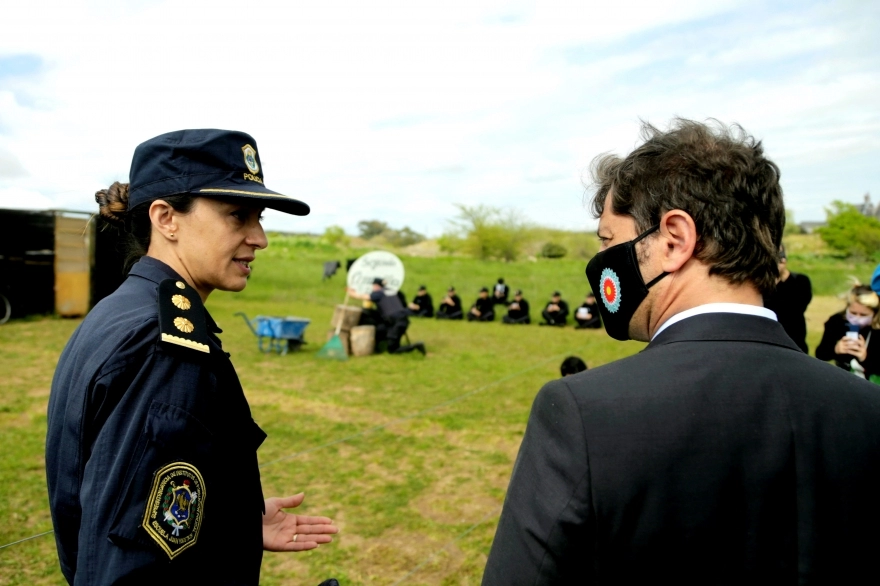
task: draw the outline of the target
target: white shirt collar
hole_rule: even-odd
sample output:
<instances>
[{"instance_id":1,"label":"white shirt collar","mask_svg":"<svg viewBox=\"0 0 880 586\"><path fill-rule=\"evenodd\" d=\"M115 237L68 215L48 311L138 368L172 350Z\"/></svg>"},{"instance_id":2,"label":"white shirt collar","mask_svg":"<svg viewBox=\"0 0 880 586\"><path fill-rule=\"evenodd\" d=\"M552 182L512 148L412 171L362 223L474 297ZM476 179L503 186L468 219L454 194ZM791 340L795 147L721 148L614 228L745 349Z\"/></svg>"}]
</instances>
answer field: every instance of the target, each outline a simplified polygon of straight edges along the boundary
<instances>
[{"instance_id":1,"label":"white shirt collar","mask_svg":"<svg viewBox=\"0 0 880 586\"><path fill-rule=\"evenodd\" d=\"M767 308L752 305L735 303L711 303L694 307L679 313L671 317L659 327L652 337L653 341L660 333L670 326L683 320L698 315L712 313L733 313L737 314L758 316L778 321L775 313Z\"/></svg>"}]
</instances>

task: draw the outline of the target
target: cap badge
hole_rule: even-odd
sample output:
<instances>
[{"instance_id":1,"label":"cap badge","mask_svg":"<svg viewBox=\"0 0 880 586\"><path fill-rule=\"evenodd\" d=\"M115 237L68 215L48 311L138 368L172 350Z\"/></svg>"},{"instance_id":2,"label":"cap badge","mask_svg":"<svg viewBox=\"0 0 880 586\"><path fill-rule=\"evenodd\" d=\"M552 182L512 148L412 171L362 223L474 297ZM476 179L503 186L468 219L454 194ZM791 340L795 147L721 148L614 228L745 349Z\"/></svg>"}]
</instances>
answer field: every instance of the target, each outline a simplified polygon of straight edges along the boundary
<instances>
[{"instance_id":1,"label":"cap badge","mask_svg":"<svg viewBox=\"0 0 880 586\"><path fill-rule=\"evenodd\" d=\"M602 301L610 313L615 313L619 310L621 301L620 296L620 282L616 273L611 268L605 268L602 272L600 277L601 295Z\"/></svg>"},{"instance_id":2,"label":"cap badge","mask_svg":"<svg viewBox=\"0 0 880 586\"><path fill-rule=\"evenodd\" d=\"M181 317L176 317L173 321L174 326L179 330L185 333L191 333L195 329L193 323L189 320L185 318Z\"/></svg>"},{"instance_id":3,"label":"cap badge","mask_svg":"<svg viewBox=\"0 0 880 586\"><path fill-rule=\"evenodd\" d=\"M179 309L184 310L188 310L191 306L191 302L184 295L173 295L171 300L174 305Z\"/></svg>"},{"instance_id":4,"label":"cap badge","mask_svg":"<svg viewBox=\"0 0 880 586\"><path fill-rule=\"evenodd\" d=\"M245 164L249 171L253 174L259 173L260 169L256 159L256 150L251 145L247 144L241 148L242 150Z\"/></svg>"},{"instance_id":5,"label":"cap badge","mask_svg":"<svg viewBox=\"0 0 880 586\"><path fill-rule=\"evenodd\" d=\"M142 525L149 535L165 552L172 559L196 543L203 515L205 496L205 484L201 474L195 466L185 462L174 462L159 469L155 474Z\"/></svg>"}]
</instances>

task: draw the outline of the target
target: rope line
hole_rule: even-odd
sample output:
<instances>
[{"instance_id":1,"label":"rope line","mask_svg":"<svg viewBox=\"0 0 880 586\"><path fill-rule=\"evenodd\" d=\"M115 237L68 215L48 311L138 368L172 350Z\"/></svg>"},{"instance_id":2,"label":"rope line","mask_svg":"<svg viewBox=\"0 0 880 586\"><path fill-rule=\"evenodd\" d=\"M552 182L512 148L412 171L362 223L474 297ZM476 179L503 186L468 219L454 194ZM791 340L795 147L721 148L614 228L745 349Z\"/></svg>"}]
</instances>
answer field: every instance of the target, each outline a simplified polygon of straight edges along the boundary
<instances>
[{"instance_id":1,"label":"rope line","mask_svg":"<svg viewBox=\"0 0 880 586\"><path fill-rule=\"evenodd\" d=\"M571 353L567 352L549 358L523 370L486 384L478 388L448 400L413 413L350 435L270 461L260 465L260 469L285 461L351 440L378 431L396 424L416 418L430 412L463 400L487 389L522 375L536 369L553 360L558 360L560 356L566 356Z\"/></svg>"},{"instance_id":2,"label":"rope line","mask_svg":"<svg viewBox=\"0 0 880 586\"><path fill-rule=\"evenodd\" d=\"M462 533L431 554L431 555L408 573L396 581L390 586L398 586L415 574L434 559L440 553L456 543L465 537L475 529L500 512L502 508L499 506L493 510Z\"/></svg>"},{"instance_id":3,"label":"rope line","mask_svg":"<svg viewBox=\"0 0 880 586\"><path fill-rule=\"evenodd\" d=\"M466 393L413 413L344 437L273 460L260 465L261 469L288 460L361 437L399 423L413 419L430 412L458 402L492 387L510 380L536 369L553 360L558 360L560 356L567 356L570 352L555 355L530 367L484 385ZM0 546L0 550L53 533L55 530L51 530ZM482 520L456 539L457 541L486 519ZM454 542L446 545L444 549ZM431 561L427 560L422 565Z\"/></svg>"},{"instance_id":4,"label":"rope line","mask_svg":"<svg viewBox=\"0 0 880 586\"><path fill-rule=\"evenodd\" d=\"M54 533L54 530L50 530L45 532L35 535L13 542L0 546L0 549L2 549L37 538Z\"/></svg>"}]
</instances>

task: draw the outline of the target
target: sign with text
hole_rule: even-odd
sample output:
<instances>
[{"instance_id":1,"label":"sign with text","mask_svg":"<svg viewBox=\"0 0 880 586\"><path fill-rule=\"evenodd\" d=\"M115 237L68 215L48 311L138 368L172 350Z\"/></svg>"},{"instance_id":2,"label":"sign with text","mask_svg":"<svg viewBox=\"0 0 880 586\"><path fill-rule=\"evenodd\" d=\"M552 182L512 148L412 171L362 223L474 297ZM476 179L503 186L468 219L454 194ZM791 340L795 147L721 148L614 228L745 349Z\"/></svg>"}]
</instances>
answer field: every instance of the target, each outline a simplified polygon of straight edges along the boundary
<instances>
[{"instance_id":1,"label":"sign with text","mask_svg":"<svg viewBox=\"0 0 880 586\"><path fill-rule=\"evenodd\" d=\"M404 283L405 272L403 263L396 255L385 251L374 251L361 256L353 263L348 272L347 281L348 286L354 289L361 294L368 294L372 292L372 284L374 279L379 278L385 280L385 292L391 295L395 295Z\"/></svg>"}]
</instances>

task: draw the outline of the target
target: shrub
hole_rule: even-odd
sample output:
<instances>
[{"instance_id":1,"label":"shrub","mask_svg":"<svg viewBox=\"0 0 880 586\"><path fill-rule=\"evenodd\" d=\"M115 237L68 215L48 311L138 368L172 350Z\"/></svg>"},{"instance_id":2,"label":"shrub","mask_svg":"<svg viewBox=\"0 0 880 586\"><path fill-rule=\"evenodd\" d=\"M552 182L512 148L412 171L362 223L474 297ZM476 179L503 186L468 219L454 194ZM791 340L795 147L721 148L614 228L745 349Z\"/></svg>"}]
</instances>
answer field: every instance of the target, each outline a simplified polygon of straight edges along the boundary
<instances>
[{"instance_id":1,"label":"shrub","mask_svg":"<svg viewBox=\"0 0 880 586\"><path fill-rule=\"evenodd\" d=\"M795 222L795 218L793 210L786 210L785 214L786 220L784 231L784 236L787 236L795 234L801 234L804 232L799 225Z\"/></svg>"},{"instance_id":2,"label":"shrub","mask_svg":"<svg viewBox=\"0 0 880 586\"><path fill-rule=\"evenodd\" d=\"M568 251L565 247L559 244L551 242L546 242L543 246L540 253L541 256L547 258L562 258L567 255Z\"/></svg>"},{"instance_id":3,"label":"shrub","mask_svg":"<svg viewBox=\"0 0 880 586\"><path fill-rule=\"evenodd\" d=\"M462 251L464 246L464 240L460 237L454 234L447 233L440 236L437 240L438 246L442 252L451 253L456 253Z\"/></svg>"},{"instance_id":4,"label":"shrub","mask_svg":"<svg viewBox=\"0 0 880 586\"><path fill-rule=\"evenodd\" d=\"M460 250L482 260L497 259L508 261L514 261L520 254L528 234L528 225L516 211L481 205L473 207L457 204L460 214L450 222L452 230L441 237L441 247L454 243L460 243Z\"/></svg>"},{"instance_id":5,"label":"shrub","mask_svg":"<svg viewBox=\"0 0 880 586\"><path fill-rule=\"evenodd\" d=\"M864 216L854 205L838 201L834 201L831 209L827 209L828 219L827 226L819 228L817 231L828 246L849 256L860 258L877 258L880 254L880 222L876 218Z\"/></svg>"},{"instance_id":6,"label":"shrub","mask_svg":"<svg viewBox=\"0 0 880 586\"><path fill-rule=\"evenodd\" d=\"M387 223L377 220L366 220L358 222L358 228L361 237L368 240L383 233L390 229Z\"/></svg>"},{"instance_id":7,"label":"shrub","mask_svg":"<svg viewBox=\"0 0 880 586\"><path fill-rule=\"evenodd\" d=\"M399 230L389 229L381 234L388 240L388 242L397 247L404 247L419 243L425 240L425 236L413 230L407 226Z\"/></svg>"},{"instance_id":8,"label":"shrub","mask_svg":"<svg viewBox=\"0 0 880 586\"><path fill-rule=\"evenodd\" d=\"M368 240L378 237L384 238L391 245L397 247L403 247L418 243L425 240L425 236L413 230L407 226L399 230L391 228L387 223L377 220L366 220L358 222L358 227L361 237Z\"/></svg>"},{"instance_id":9,"label":"shrub","mask_svg":"<svg viewBox=\"0 0 880 586\"><path fill-rule=\"evenodd\" d=\"M327 227L322 237L323 241L333 246L339 246L346 247L349 243L349 239L342 227L336 225Z\"/></svg>"}]
</instances>

